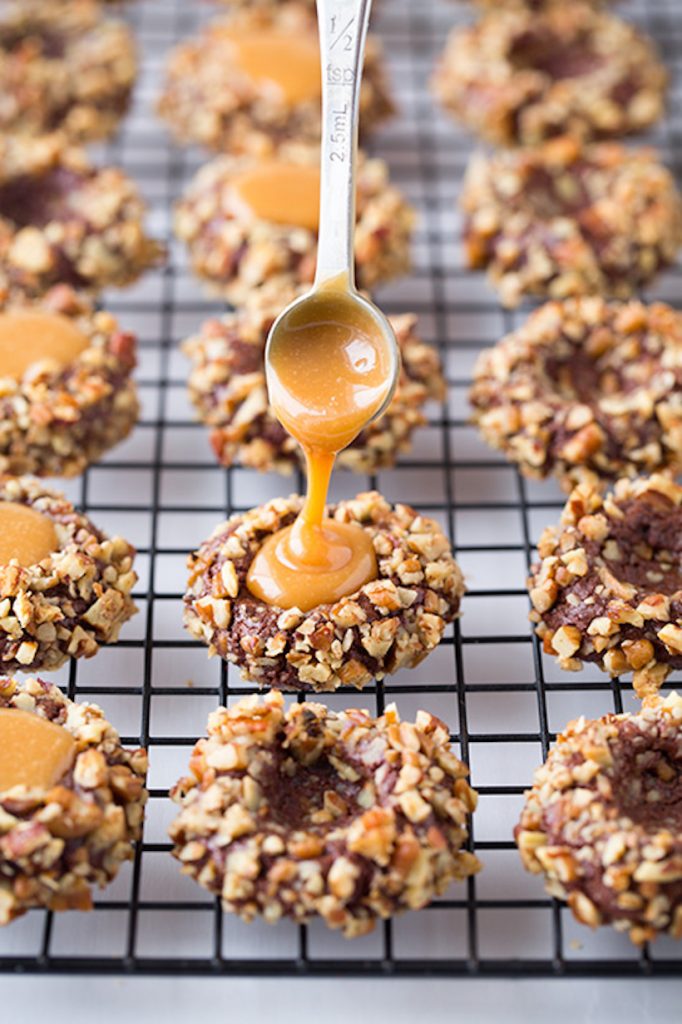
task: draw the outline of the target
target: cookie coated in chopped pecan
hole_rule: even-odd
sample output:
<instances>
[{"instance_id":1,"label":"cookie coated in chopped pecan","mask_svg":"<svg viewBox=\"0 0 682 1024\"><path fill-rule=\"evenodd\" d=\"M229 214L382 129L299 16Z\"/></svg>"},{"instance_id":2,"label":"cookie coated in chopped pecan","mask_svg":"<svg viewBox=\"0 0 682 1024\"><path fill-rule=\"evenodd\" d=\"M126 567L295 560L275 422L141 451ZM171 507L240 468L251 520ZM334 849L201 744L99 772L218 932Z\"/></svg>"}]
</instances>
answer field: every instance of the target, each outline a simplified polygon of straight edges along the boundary
<instances>
[{"instance_id":1,"label":"cookie coated in chopped pecan","mask_svg":"<svg viewBox=\"0 0 682 1024\"><path fill-rule=\"evenodd\" d=\"M591 928L609 924L640 946L664 934L682 940L682 697L675 692L634 714L610 714L592 722L581 718L567 725L542 767L536 772L533 788L526 793L525 805L514 835L525 867L531 872L545 874L545 887L552 896L567 902L577 920Z\"/></svg>"},{"instance_id":2,"label":"cookie coated in chopped pecan","mask_svg":"<svg viewBox=\"0 0 682 1024\"><path fill-rule=\"evenodd\" d=\"M244 6L231 15L205 26L197 37L181 43L172 51L167 66L165 83L156 108L178 142L199 144L220 152L233 154L248 153L262 157L277 151L282 144L294 140L300 143L319 144L321 131L320 91L309 97L289 97L280 93L273 81L253 78L241 69L234 53L233 37L242 33L255 38L260 34L273 33L284 36L282 47L290 35L293 46L308 39L312 48L317 47L318 32L314 5L293 1L274 5ZM368 36L360 97L360 131L363 138L394 112L378 39Z\"/></svg>"},{"instance_id":3,"label":"cookie coated in chopped pecan","mask_svg":"<svg viewBox=\"0 0 682 1024\"><path fill-rule=\"evenodd\" d=\"M217 5L234 9L241 8L274 8L287 6L291 0L212 0ZM297 0L297 5L314 11L316 8L316 0Z\"/></svg>"},{"instance_id":4,"label":"cookie coated in chopped pecan","mask_svg":"<svg viewBox=\"0 0 682 1024\"><path fill-rule=\"evenodd\" d=\"M275 418L268 403L264 366L264 350L268 332L277 314L289 301L289 297L266 308L244 308L204 323L199 333L185 343L184 350L193 363L188 382L190 398L204 423L211 427L211 444L219 461L227 466L237 463L263 471L273 469L287 474L303 463L301 449ZM405 314L390 318L401 352L401 375L391 404L381 418L372 422L337 459L337 464L358 472L370 472L394 465L398 454L409 450L413 431L427 422L423 409L429 399L443 401L445 386L437 351L418 337L416 315Z\"/></svg>"},{"instance_id":5,"label":"cookie coated in chopped pecan","mask_svg":"<svg viewBox=\"0 0 682 1024\"><path fill-rule=\"evenodd\" d=\"M467 171L460 201L464 216L464 243L466 260L471 268L486 268L504 306L516 306L525 294L559 299L584 294L599 294L624 300L650 282L661 269L674 263L682 238L682 203L673 177L650 149L629 150L617 143L585 145L566 136L530 149L473 155Z\"/></svg>"},{"instance_id":6,"label":"cookie coated in chopped pecan","mask_svg":"<svg viewBox=\"0 0 682 1024\"><path fill-rule=\"evenodd\" d=\"M457 617L464 588L463 576L451 553L449 542L437 523L403 504L391 506L376 492L369 492L328 507L327 514L336 521L360 525L371 536L378 564L378 578L333 604L321 605L306 614L295 608L284 610L253 597L245 581L253 557L268 537L292 523L303 506L302 497L277 498L244 514L236 514L220 525L188 560L190 572L185 601L184 623L191 634L207 644L210 652L241 666L243 676L265 686L332 691L343 685L361 688L372 680L420 663L439 643L447 625Z\"/></svg>"},{"instance_id":7,"label":"cookie coated in chopped pecan","mask_svg":"<svg viewBox=\"0 0 682 1024\"><path fill-rule=\"evenodd\" d=\"M136 280L145 269L158 263L163 255L163 246L145 235L143 224L144 205L133 181L119 169L112 167L94 168L83 149L70 146L62 133L38 137L0 135L0 273L3 283L31 294L42 293L53 284L60 283L95 292L112 285L121 286Z\"/></svg>"},{"instance_id":8,"label":"cookie coated in chopped pecan","mask_svg":"<svg viewBox=\"0 0 682 1024\"><path fill-rule=\"evenodd\" d=\"M134 37L124 22L103 18L98 4L92 0L72 0L68 3L46 3L42 0L22 0L5 6L0 17L0 89L3 99L0 109L0 130L35 136L58 128L75 141L87 141L104 138L112 134L127 109L137 70Z\"/></svg>"},{"instance_id":9,"label":"cookie coated in chopped pecan","mask_svg":"<svg viewBox=\"0 0 682 1024\"><path fill-rule=\"evenodd\" d=\"M254 157L221 156L210 161L200 168L175 208L174 229L177 237L188 246L193 271L208 284L210 291L223 297L236 306L247 304L262 289L267 288L270 294L287 294L313 280L317 255L317 230L255 218L232 193L230 183L236 176L261 165ZM357 173L357 201L354 246L356 273L359 287L368 289L408 271L410 264L410 239L415 217L414 212L400 191L390 184L387 165L381 159L365 159L360 156ZM281 156L284 163L318 166L318 149L294 146Z\"/></svg>"},{"instance_id":10,"label":"cookie coated in chopped pecan","mask_svg":"<svg viewBox=\"0 0 682 1024\"><path fill-rule=\"evenodd\" d=\"M63 496L31 478L0 477L0 501L21 503L49 518L55 528L59 548L40 562L26 567L20 566L16 560L0 567L0 670L7 671L55 670L70 657L92 657L101 644L115 642L122 626L137 610L130 595L137 578L133 568L135 549L120 537L109 538L100 531Z\"/></svg>"},{"instance_id":11,"label":"cookie coated in chopped pecan","mask_svg":"<svg viewBox=\"0 0 682 1024\"><path fill-rule=\"evenodd\" d=\"M562 669L579 670L584 661L593 662L612 676L634 671L634 688L642 699L658 691L671 671L682 668L682 487L664 475L655 475L635 481L621 480L607 496L589 482L577 486L569 496L558 527L546 528L537 547L542 561L533 566L528 583L533 610L531 614L546 653L556 655Z\"/></svg>"},{"instance_id":12,"label":"cookie coated in chopped pecan","mask_svg":"<svg viewBox=\"0 0 682 1024\"><path fill-rule=\"evenodd\" d=\"M472 0L475 5L486 10L515 9L522 9L526 11L542 11L552 7L565 5L566 0ZM604 7L619 1L617 0L582 0L583 5L595 8Z\"/></svg>"},{"instance_id":13,"label":"cookie coated in chopped pecan","mask_svg":"<svg viewBox=\"0 0 682 1024\"><path fill-rule=\"evenodd\" d=\"M406 910L424 908L454 880L461 881L481 869L477 857L465 850L468 816L476 808L477 796L467 782L467 768L454 756L445 723L425 711L418 711L415 722L401 722L394 704L375 720L364 710L349 709L336 713L319 703L297 703L285 710L282 695L274 690L261 699L252 696L229 708L219 708L208 717L208 737L198 740L190 761L190 775L177 783L170 794L182 809L169 830L182 871L222 899L223 908L248 922L261 915L270 925L287 916L302 924L319 915L328 926L351 938L369 933L377 921Z\"/></svg>"},{"instance_id":14,"label":"cookie coated in chopped pecan","mask_svg":"<svg viewBox=\"0 0 682 1024\"><path fill-rule=\"evenodd\" d=\"M212 0L215 4L231 8L275 8L288 6L292 0ZM308 8L312 11L316 11L316 0L297 0L297 5ZM372 7L373 11L381 5L381 0L373 0Z\"/></svg>"},{"instance_id":15,"label":"cookie coated in chopped pecan","mask_svg":"<svg viewBox=\"0 0 682 1024\"><path fill-rule=\"evenodd\" d=\"M612 479L665 469L682 470L682 314L664 304L612 303L596 297L548 303L532 314L524 325L478 357L470 396L474 420L486 441L518 465L526 476L541 478L554 473L566 489L583 479Z\"/></svg>"},{"instance_id":16,"label":"cookie coated in chopped pecan","mask_svg":"<svg viewBox=\"0 0 682 1024\"><path fill-rule=\"evenodd\" d=\"M288 5L291 0L212 0L217 5L232 8L268 8ZM315 10L316 6L316 0L297 0L297 5Z\"/></svg>"},{"instance_id":17,"label":"cookie coated in chopped pecan","mask_svg":"<svg viewBox=\"0 0 682 1024\"><path fill-rule=\"evenodd\" d=\"M91 302L68 285L56 285L38 300L30 300L0 289L0 316L21 312L66 316L88 339L87 347L72 363L64 367L45 359L30 366L19 379L0 377L0 471L17 475L31 473L41 476L75 476L129 434L137 419L139 408L136 389L131 376L136 363L136 340L134 335L121 331L115 318L108 312L95 309ZM18 335L16 343L20 347L23 339Z\"/></svg>"},{"instance_id":18,"label":"cookie coated in chopped pecan","mask_svg":"<svg viewBox=\"0 0 682 1024\"><path fill-rule=\"evenodd\" d=\"M0 679L0 708L13 708L36 715L64 728L76 742L75 760L64 776L51 788L19 786L4 790L0 779L0 925L5 925L31 908L43 907L52 910L89 910L92 906L92 886L104 887L115 878L122 863L133 858L133 842L139 839L147 795L145 788L147 752L122 748L118 734L95 704L72 702L55 685L37 678L21 679Z\"/></svg>"},{"instance_id":19,"label":"cookie coated in chopped pecan","mask_svg":"<svg viewBox=\"0 0 682 1024\"><path fill-rule=\"evenodd\" d=\"M470 26L452 30L431 82L435 94L447 110L473 131L496 145L533 145L558 134L567 133L586 139L603 139L640 132L659 120L663 113L668 75L652 41L632 25L593 5L575 0L570 3L553 3L541 10L524 6L492 11Z\"/></svg>"}]
</instances>

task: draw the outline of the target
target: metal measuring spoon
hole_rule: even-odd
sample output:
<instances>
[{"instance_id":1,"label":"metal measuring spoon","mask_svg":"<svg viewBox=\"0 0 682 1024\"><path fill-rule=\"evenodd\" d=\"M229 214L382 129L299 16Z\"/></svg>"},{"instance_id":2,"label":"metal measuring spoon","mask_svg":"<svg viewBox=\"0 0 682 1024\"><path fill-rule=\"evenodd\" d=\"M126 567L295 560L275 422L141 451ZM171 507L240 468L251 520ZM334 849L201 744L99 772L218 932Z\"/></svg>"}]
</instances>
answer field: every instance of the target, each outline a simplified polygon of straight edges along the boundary
<instances>
[{"instance_id":1,"label":"metal measuring spoon","mask_svg":"<svg viewBox=\"0 0 682 1024\"><path fill-rule=\"evenodd\" d=\"M265 353L266 378L271 392L273 376L271 357L274 343L280 351L294 314L297 328L305 324L308 312L311 325L318 320L318 296L331 288L341 296L346 308L371 317L385 342L389 379L386 398L370 419L381 416L393 397L400 368L400 356L395 334L388 320L374 303L358 293L355 284L354 258L355 206L355 175L357 156L359 101L366 35L372 0L317 0L322 76L322 118L320 208L316 274L311 291L293 301L276 319L269 333Z\"/></svg>"}]
</instances>

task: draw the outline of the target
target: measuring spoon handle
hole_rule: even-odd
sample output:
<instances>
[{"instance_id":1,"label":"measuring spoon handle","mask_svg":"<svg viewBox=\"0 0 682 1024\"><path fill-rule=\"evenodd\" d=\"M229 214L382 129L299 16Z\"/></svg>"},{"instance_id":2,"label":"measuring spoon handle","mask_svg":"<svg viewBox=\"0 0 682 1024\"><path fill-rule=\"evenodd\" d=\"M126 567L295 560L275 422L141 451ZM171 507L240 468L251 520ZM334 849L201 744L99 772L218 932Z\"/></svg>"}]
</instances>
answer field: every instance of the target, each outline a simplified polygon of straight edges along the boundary
<instances>
[{"instance_id":1,"label":"measuring spoon handle","mask_svg":"<svg viewBox=\"0 0 682 1024\"><path fill-rule=\"evenodd\" d=\"M366 35L372 0L317 0L322 76L322 123L320 209L317 264L315 286L331 278L347 272L350 287L354 288L355 170L357 150L359 100Z\"/></svg>"}]
</instances>

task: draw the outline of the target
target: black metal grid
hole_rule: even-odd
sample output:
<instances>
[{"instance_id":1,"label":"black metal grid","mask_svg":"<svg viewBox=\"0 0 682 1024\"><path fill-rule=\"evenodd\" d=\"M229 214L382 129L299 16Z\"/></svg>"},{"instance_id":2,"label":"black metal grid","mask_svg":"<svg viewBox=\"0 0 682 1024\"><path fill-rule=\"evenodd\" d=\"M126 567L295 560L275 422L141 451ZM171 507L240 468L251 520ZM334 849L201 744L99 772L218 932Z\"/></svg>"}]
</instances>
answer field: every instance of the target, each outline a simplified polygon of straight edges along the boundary
<instances>
[{"instance_id":1,"label":"black metal grid","mask_svg":"<svg viewBox=\"0 0 682 1024\"><path fill-rule=\"evenodd\" d=\"M373 479L337 473L332 497L348 496L369 485L437 517L447 527L470 583L461 620L423 666L363 690L328 695L329 705L382 707L394 699L405 716L423 705L447 720L481 798L471 842L484 863L484 872L423 911L385 923L371 936L349 943L322 927L246 925L224 914L204 892L178 876L164 831L173 811L167 795L212 707L254 691L228 667L205 659L205 649L182 633L179 615L186 553L225 515L293 487L281 478L214 466L202 427L195 423L184 396L186 368L177 343L221 307L206 300L188 270L183 252L171 242L170 264L128 292L109 294L105 302L140 338L143 418L132 438L66 490L104 528L125 534L138 545L138 614L118 643L89 663L71 664L55 676L71 697L99 701L129 743L149 746L151 795L144 835L133 864L98 898L92 915L31 913L0 933L0 971L197 974L522 976L680 976L680 946L666 940L640 953L609 929L595 935L575 924L565 908L544 896L540 881L523 874L510 836L525 787L558 729L572 716L636 706L630 685L611 681L593 669L567 676L544 657L528 626L524 575L541 527L556 518L563 500L553 483L530 484L481 444L467 423L466 394L473 357L525 315L503 313L481 277L464 271L458 249L455 197L471 144L433 105L425 85L450 24L467 16L461 4L383 0L375 26L384 39L402 112L373 145L421 212L412 276L378 295L388 312L417 311L424 337L438 345L447 369L449 395L400 466ZM136 105L119 138L98 155L126 167L139 181L150 203L152 229L168 235L169 208L202 157L173 148L151 111L163 54L173 42L188 35L206 13L182 0L145 0L131 6L127 15L137 31L145 65ZM673 0L653 0L623 9L657 37L673 73L680 68L682 26ZM670 117L653 138L671 163L682 161L682 122ZM655 296L676 302L681 276L676 270L658 284Z\"/></svg>"}]
</instances>

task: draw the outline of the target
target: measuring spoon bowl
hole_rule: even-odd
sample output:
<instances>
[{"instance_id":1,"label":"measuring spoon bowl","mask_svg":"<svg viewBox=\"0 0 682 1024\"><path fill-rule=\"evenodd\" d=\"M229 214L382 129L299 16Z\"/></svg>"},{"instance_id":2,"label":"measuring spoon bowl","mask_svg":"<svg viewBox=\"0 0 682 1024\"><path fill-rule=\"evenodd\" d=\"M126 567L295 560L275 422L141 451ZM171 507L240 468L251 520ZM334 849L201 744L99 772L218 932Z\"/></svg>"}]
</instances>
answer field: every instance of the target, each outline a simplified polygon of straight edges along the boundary
<instances>
[{"instance_id":1,"label":"measuring spoon bowl","mask_svg":"<svg viewBox=\"0 0 682 1024\"><path fill-rule=\"evenodd\" d=\"M303 445L314 443L322 425L326 450L337 452L348 445L370 421L382 415L394 394L400 370L400 354L395 335L389 321L373 302L348 286L347 280L332 279L292 302L277 318L268 336L265 355L266 376L271 405L283 425ZM286 385L279 370L285 367Z\"/></svg>"}]
</instances>

